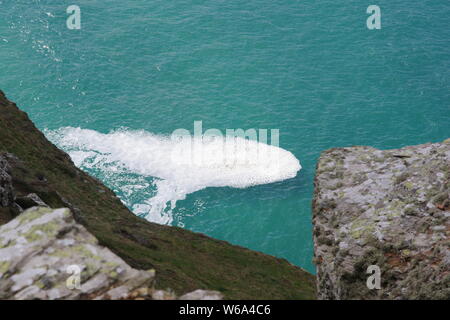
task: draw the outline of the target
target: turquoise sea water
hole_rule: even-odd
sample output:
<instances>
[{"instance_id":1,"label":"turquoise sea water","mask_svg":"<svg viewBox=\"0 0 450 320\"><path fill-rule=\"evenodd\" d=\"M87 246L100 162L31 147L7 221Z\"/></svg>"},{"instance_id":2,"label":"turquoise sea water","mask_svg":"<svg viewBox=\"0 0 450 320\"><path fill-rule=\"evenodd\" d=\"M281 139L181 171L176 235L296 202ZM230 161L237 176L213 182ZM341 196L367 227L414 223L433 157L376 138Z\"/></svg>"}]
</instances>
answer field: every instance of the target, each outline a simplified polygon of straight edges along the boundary
<instances>
[{"instance_id":1,"label":"turquoise sea water","mask_svg":"<svg viewBox=\"0 0 450 320\"><path fill-rule=\"evenodd\" d=\"M143 141L147 149L157 153L146 134L168 135L177 128L192 130L194 121L201 120L204 128L263 128L280 130L280 146L299 159L303 168L296 177L279 182L240 189L228 187L207 188L189 194L171 210L171 223L240 245L284 258L312 272L311 203L315 165L321 151L335 146L368 145L379 148L396 148L406 145L440 141L450 136L450 31L449 24L450 4L448 0L418 1L346 1L344 5L334 1L239 1L235 0L219 1L75 0L67 1L45 0L0 0L0 88L23 109L28 112L32 120L56 142L67 139L61 146L70 152L75 162L110 186L131 209L143 216L156 192L155 178L120 163L121 157L111 159L97 152L95 143L81 150L74 147L80 136L75 132L68 138L62 127L77 127L107 134L122 127L122 132L131 132L132 139L124 141L101 137L145 163L145 159L136 152L143 146L133 140ZM380 5L382 15L382 30L368 30L366 8L372 4ZM66 8L73 3L81 7L81 30L68 30ZM84 142L89 142L89 132L82 131Z\"/></svg>"}]
</instances>

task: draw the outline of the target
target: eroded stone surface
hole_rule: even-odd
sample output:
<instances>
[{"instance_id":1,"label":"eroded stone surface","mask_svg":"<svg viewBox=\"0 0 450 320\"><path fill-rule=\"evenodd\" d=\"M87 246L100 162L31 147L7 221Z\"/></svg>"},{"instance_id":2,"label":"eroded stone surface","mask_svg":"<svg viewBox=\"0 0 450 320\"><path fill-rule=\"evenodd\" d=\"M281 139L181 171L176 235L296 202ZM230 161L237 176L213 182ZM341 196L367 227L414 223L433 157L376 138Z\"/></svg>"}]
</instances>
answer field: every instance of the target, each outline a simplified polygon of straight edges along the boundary
<instances>
[{"instance_id":1,"label":"eroded stone surface","mask_svg":"<svg viewBox=\"0 0 450 320\"><path fill-rule=\"evenodd\" d=\"M34 207L27 210L10 222L0 227L0 299L137 299L177 299L171 291L156 290L153 288L154 270L145 271L133 269L108 249L99 245L97 239L93 236L82 226L75 222L69 209L49 209L44 202L41 207ZM223 298L219 292L199 290L184 295L182 299L197 300L215 300ZM74 277L80 276L79 281Z\"/></svg>"},{"instance_id":2,"label":"eroded stone surface","mask_svg":"<svg viewBox=\"0 0 450 320\"><path fill-rule=\"evenodd\" d=\"M42 207L34 207L26 211L10 222L0 227L0 299L75 299L88 298L115 299L126 298L134 289L151 286L154 276L154 272L141 271L131 268L121 259L107 249L98 245L97 240L82 226L76 223L68 209L53 209ZM72 281L68 278L75 275L80 271L80 287L76 288L76 281Z\"/></svg>"},{"instance_id":3,"label":"eroded stone surface","mask_svg":"<svg viewBox=\"0 0 450 320\"><path fill-rule=\"evenodd\" d=\"M324 299L450 299L450 252L449 248L450 214L450 139L442 143L419 145L400 149L383 151L368 147L357 147L330 149L322 154L317 165L313 211L315 258L317 269L318 297ZM369 290L366 285L368 265L378 265L381 269L381 290Z\"/></svg>"}]
</instances>

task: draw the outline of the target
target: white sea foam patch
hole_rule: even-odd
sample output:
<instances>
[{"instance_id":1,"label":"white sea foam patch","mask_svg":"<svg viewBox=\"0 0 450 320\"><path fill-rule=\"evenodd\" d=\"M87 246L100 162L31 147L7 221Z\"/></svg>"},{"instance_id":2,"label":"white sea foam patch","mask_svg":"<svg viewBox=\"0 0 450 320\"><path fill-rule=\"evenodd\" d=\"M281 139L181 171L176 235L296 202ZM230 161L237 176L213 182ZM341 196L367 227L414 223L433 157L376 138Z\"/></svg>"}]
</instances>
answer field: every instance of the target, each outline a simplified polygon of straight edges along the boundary
<instances>
[{"instance_id":1,"label":"white sea foam patch","mask_svg":"<svg viewBox=\"0 0 450 320\"><path fill-rule=\"evenodd\" d=\"M135 213L151 221L163 224L171 224L173 219L172 213L177 201L185 199L186 195L208 187L226 187L243 188L280 181L295 177L301 168L300 163L292 153L278 147L237 137L230 139L223 137L194 137L173 139L169 136L156 135L142 130L136 131L121 129L105 134L92 130L67 127L56 130L46 130L45 133L50 140L58 146L68 152L74 162L78 167L95 170L105 177L115 175L114 179L119 179L128 173L136 175L132 182L123 181L115 185L123 193L139 192L143 188L149 197L144 203L127 203ZM152 192L145 184L148 177L154 177Z\"/></svg>"}]
</instances>

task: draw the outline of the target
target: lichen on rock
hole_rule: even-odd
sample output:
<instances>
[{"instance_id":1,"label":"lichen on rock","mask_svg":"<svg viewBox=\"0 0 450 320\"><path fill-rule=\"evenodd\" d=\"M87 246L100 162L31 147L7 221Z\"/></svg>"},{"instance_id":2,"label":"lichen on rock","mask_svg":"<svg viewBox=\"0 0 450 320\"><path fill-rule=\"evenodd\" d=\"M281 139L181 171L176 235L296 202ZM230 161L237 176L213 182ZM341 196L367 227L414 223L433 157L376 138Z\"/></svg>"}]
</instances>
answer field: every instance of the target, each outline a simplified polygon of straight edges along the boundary
<instances>
[{"instance_id":1,"label":"lichen on rock","mask_svg":"<svg viewBox=\"0 0 450 320\"><path fill-rule=\"evenodd\" d=\"M427 144L383 151L368 147L337 148L326 151L320 157L317 168L313 204L314 243L317 268L317 278L318 298L323 299L450 299L450 251L449 246L450 218L450 144L447 139L444 143ZM368 265L378 265L381 270L381 289L369 289L365 283L370 274L366 273Z\"/></svg>"},{"instance_id":2,"label":"lichen on rock","mask_svg":"<svg viewBox=\"0 0 450 320\"><path fill-rule=\"evenodd\" d=\"M108 249L100 246L95 238L82 226L75 222L69 209L52 209L44 207L36 207L29 209L7 224L0 227L0 299L76 299L111 298L115 299L124 298L134 290L140 287L147 287L152 285L154 273L133 269ZM69 281L71 276L76 276L79 271L80 280L78 288L75 281L73 287Z\"/></svg>"},{"instance_id":3,"label":"lichen on rock","mask_svg":"<svg viewBox=\"0 0 450 320\"><path fill-rule=\"evenodd\" d=\"M177 299L171 291L157 290L153 287L155 270L138 270L131 267L108 249L99 245L97 239L73 219L71 212L68 208L54 209L43 206L29 209L7 224L0 227L0 299L132 299ZM223 295L215 291L196 290L179 298L194 300L203 300L222 299Z\"/></svg>"}]
</instances>

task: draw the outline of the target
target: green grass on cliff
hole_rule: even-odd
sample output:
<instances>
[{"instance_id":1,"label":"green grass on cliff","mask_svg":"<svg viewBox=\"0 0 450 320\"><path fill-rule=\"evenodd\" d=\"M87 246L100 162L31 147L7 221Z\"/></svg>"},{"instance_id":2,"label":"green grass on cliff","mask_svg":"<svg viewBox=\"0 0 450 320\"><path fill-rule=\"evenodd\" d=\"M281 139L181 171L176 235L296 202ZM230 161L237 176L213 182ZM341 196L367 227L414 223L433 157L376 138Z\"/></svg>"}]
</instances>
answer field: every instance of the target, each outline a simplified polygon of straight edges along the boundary
<instances>
[{"instance_id":1,"label":"green grass on cliff","mask_svg":"<svg viewBox=\"0 0 450 320\"><path fill-rule=\"evenodd\" d=\"M0 153L7 152L15 155L20 159L13 162L12 174L14 187L18 196L34 192L52 207L65 207L70 206L77 220L99 239L100 243L109 248L135 268L156 270L158 288L170 288L179 294L201 288L221 291L227 299L315 299L315 280L314 276L284 260L237 246L179 228L158 225L137 217L124 206L114 193L97 180L76 168L68 156L48 141L29 119L27 115L6 99L0 90ZM0 208L0 224L14 217L12 213L4 208Z\"/></svg>"}]
</instances>

